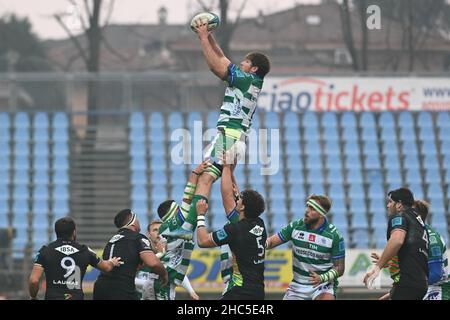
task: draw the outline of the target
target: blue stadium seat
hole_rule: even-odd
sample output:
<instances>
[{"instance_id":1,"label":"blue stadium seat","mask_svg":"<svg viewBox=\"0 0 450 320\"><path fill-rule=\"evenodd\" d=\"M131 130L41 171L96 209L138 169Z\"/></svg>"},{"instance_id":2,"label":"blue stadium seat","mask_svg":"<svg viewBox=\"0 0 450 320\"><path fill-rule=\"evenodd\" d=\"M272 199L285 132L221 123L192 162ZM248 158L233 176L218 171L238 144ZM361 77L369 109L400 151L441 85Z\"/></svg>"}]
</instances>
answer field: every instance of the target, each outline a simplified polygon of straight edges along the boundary
<instances>
[{"instance_id":1,"label":"blue stadium seat","mask_svg":"<svg viewBox=\"0 0 450 320\"><path fill-rule=\"evenodd\" d=\"M385 201L385 197L381 197L383 198L376 198L370 199L369 204L369 212L370 212L374 215L373 218L375 222L380 221L384 224L385 224L386 220L386 216L387 210Z\"/></svg>"},{"instance_id":2,"label":"blue stadium seat","mask_svg":"<svg viewBox=\"0 0 450 320\"><path fill-rule=\"evenodd\" d=\"M358 142L347 142L347 140L344 144L344 154L348 156L357 157L359 157L360 151L359 147L357 143Z\"/></svg>"},{"instance_id":3,"label":"blue stadium seat","mask_svg":"<svg viewBox=\"0 0 450 320\"><path fill-rule=\"evenodd\" d=\"M155 185L167 186L169 183L169 181L165 171L153 171L150 178L150 182L151 184L157 186Z\"/></svg>"},{"instance_id":4,"label":"blue stadium seat","mask_svg":"<svg viewBox=\"0 0 450 320\"><path fill-rule=\"evenodd\" d=\"M376 126L374 113L372 112L362 112L360 115L359 120L359 124L361 128L375 128Z\"/></svg>"},{"instance_id":5,"label":"blue stadium seat","mask_svg":"<svg viewBox=\"0 0 450 320\"><path fill-rule=\"evenodd\" d=\"M413 143L416 139L416 132L414 128L412 127L402 127L404 128L400 128L400 132L399 139L402 141L413 141Z\"/></svg>"},{"instance_id":6,"label":"blue stadium seat","mask_svg":"<svg viewBox=\"0 0 450 320\"><path fill-rule=\"evenodd\" d=\"M368 169L370 170L366 170L366 181L370 183L383 183L383 174L381 169Z\"/></svg>"},{"instance_id":7,"label":"blue stadium seat","mask_svg":"<svg viewBox=\"0 0 450 320\"><path fill-rule=\"evenodd\" d=\"M288 150L288 155L301 155L302 153L299 142L297 141L287 141L286 146L286 150Z\"/></svg>"},{"instance_id":8,"label":"blue stadium seat","mask_svg":"<svg viewBox=\"0 0 450 320\"><path fill-rule=\"evenodd\" d=\"M420 112L418 115L417 119L417 123L419 127L424 128L432 128L433 126L433 122L431 114L428 112Z\"/></svg>"},{"instance_id":9,"label":"blue stadium seat","mask_svg":"<svg viewBox=\"0 0 450 320\"><path fill-rule=\"evenodd\" d=\"M297 129L299 128L298 113L290 111L285 113L284 112L283 121L283 125L286 129L289 128L293 128Z\"/></svg>"},{"instance_id":10,"label":"blue stadium seat","mask_svg":"<svg viewBox=\"0 0 450 320\"><path fill-rule=\"evenodd\" d=\"M323 132L322 139L324 141L336 141L336 143L339 139L339 136L338 131L336 126L332 127L327 127L323 128Z\"/></svg>"},{"instance_id":11,"label":"blue stadium seat","mask_svg":"<svg viewBox=\"0 0 450 320\"><path fill-rule=\"evenodd\" d=\"M62 217L67 216L69 212L69 208L68 201L64 199L54 199L53 202L53 212L55 216L55 220L56 220Z\"/></svg>"},{"instance_id":12,"label":"blue stadium seat","mask_svg":"<svg viewBox=\"0 0 450 320\"><path fill-rule=\"evenodd\" d=\"M394 119L393 114L392 112L381 112L380 114L379 123L380 127L384 128L388 127L393 128L395 127L395 123Z\"/></svg>"},{"instance_id":13,"label":"blue stadium seat","mask_svg":"<svg viewBox=\"0 0 450 320\"><path fill-rule=\"evenodd\" d=\"M334 207L336 199L344 199L345 197L345 190L342 184L343 183L331 183L329 187L329 191L328 193L330 197L333 202L333 207Z\"/></svg>"},{"instance_id":14,"label":"blue stadium seat","mask_svg":"<svg viewBox=\"0 0 450 320\"><path fill-rule=\"evenodd\" d=\"M58 157L54 157L53 164L53 169L57 171L66 171L69 169L69 165L67 157L63 156L56 156Z\"/></svg>"},{"instance_id":15,"label":"blue stadium seat","mask_svg":"<svg viewBox=\"0 0 450 320\"><path fill-rule=\"evenodd\" d=\"M442 111L437 113L437 120L436 122L438 127L441 128L450 127L450 113L447 111Z\"/></svg>"},{"instance_id":16,"label":"blue stadium seat","mask_svg":"<svg viewBox=\"0 0 450 320\"><path fill-rule=\"evenodd\" d=\"M150 151L149 153L150 157L165 157L166 153L166 148L165 144L161 141L152 141L150 144ZM169 151L170 153L170 148Z\"/></svg>"},{"instance_id":17,"label":"blue stadium seat","mask_svg":"<svg viewBox=\"0 0 450 320\"><path fill-rule=\"evenodd\" d=\"M33 182L36 185L45 185L49 184L49 176L47 171L37 171L34 173Z\"/></svg>"},{"instance_id":18,"label":"blue stadium seat","mask_svg":"<svg viewBox=\"0 0 450 320\"><path fill-rule=\"evenodd\" d=\"M413 128L414 126L414 120L411 112L405 111L404 111L399 114L398 123L398 124L400 128L405 128L409 127Z\"/></svg>"},{"instance_id":19,"label":"blue stadium seat","mask_svg":"<svg viewBox=\"0 0 450 320\"><path fill-rule=\"evenodd\" d=\"M369 184L368 189L368 198L371 199L382 199L385 195L384 189L381 183L375 183L373 184Z\"/></svg>"},{"instance_id":20,"label":"blue stadium seat","mask_svg":"<svg viewBox=\"0 0 450 320\"><path fill-rule=\"evenodd\" d=\"M131 195L132 201L140 200L147 201L148 197L147 192L147 188L143 185L133 185L132 188Z\"/></svg>"},{"instance_id":21,"label":"blue stadium seat","mask_svg":"<svg viewBox=\"0 0 450 320\"><path fill-rule=\"evenodd\" d=\"M316 156L321 154L321 149L320 144L317 143L317 141L306 140L306 142L304 148L305 152L307 155Z\"/></svg>"},{"instance_id":22,"label":"blue stadium seat","mask_svg":"<svg viewBox=\"0 0 450 320\"><path fill-rule=\"evenodd\" d=\"M265 115L265 127L268 128L272 128L277 129L275 128L280 128L280 124L279 115L277 112L266 112Z\"/></svg>"},{"instance_id":23,"label":"blue stadium seat","mask_svg":"<svg viewBox=\"0 0 450 320\"><path fill-rule=\"evenodd\" d=\"M429 141L431 142L424 142L420 145L422 145L422 152L420 153L427 155L436 155L438 154L435 142L433 141Z\"/></svg>"},{"instance_id":24,"label":"blue stadium seat","mask_svg":"<svg viewBox=\"0 0 450 320\"><path fill-rule=\"evenodd\" d=\"M384 168L387 168L399 170L400 168L400 163L399 158L397 154L389 154L389 153L384 156Z\"/></svg>"},{"instance_id":25,"label":"blue stadium seat","mask_svg":"<svg viewBox=\"0 0 450 320\"><path fill-rule=\"evenodd\" d=\"M14 214L14 216L21 215L25 215L28 213L29 209L28 202L24 200L20 200L19 198L15 198L13 202L12 211Z\"/></svg>"},{"instance_id":26,"label":"blue stadium seat","mask_svg":"<svg viewBox=\"0 0 450 320\"><path fill-rule=\"evenodd\" d=\"M390 184L402 184L402 179L400 171L398 168L391 168L387 166L386 167L386 182Z\"/></svg>"},{"instance_id":27,"label":"blue stadium seat","mask_svg":"<svg viewBox=\"0 0 450 320\"><path fill-rule=\"evenodd\" d=\"M168 120L168 124L169 130L173 131L173 130L177 129L184 128L183 116L182 115L180 112L173 112L169 114Z\"/></svg>"},{"instance_id":28,"label":"blue stadium seat","mask_svg":"<svg viewBox=\"0 0 450 320\"><path fill-rule=\"evenodd\" d=\"M325 112L323 113L322 114L322 126L323 128L332 127L336 127L338 126L337 117L335 112Z\"/></svg>"},{"instance_id":29,"label":"blue stadium seat","mask_svg":"<svg viewBox=\"0 0 450 320\"><path fill-rule=\"evenodd\" d=\"M27 170L17 170L14 172L13 179L13 183L16 185L26 185L30 183L30 178L29 174Z\"/></svg>"},{"instance_id":30,"label":"blue stadium seat","mask_svg":"<svg viewBox=\"0 0 450 320\"><path fill-rule=\"evenodd\" d=\"M184 171L185 170L180 170L176 171L171 171L171 184L175 186L176 185L185 185L187 181L187 177Z\"/></svg>"},{"instance_id":31,"label":"blue stadium seat","mask_svg":"<svg viewBox=\"0 0 450 320\"><path fill-rule=\"evenodd\" d=\"M421 183L422 181L420 174L421 173L417 170L419 169L406 169L406 173L405 178L406 176L406 182L410 184L413 183Z\"/></svg>"},{"instance_id":32,"label":"blue stadium seat","mask_svg":"<svg viewBox=\"0 0 450 320\"><path fill-rule=\"evenodd\" d=\"M365 157L365 168L370 170L371 169L379 169L381 168L381 164L378 155L369 155Z\"/></svg>"},{"instance_id":33,"label":"blue stadium seat","mask_svg":"<svg viewBox=\"0 0 450 320\"><path fill-rule=\"evenodd\" d=\"M443 141L441 147L441 153L444 155L450 155L450 140L448 141Z\"/></svg>"},{"instance_id":34,"label":"blue stadium seat","mask_svg":"<svg viewBox=\"0 0 450 320\"><path fill-rule=\"evenodd\" d=\"M282 170L279 170L278 172L272 175L268 175L268 182L270 186L275 185L280 185L284 184L286 180Z\"/></svg>"},{"instance_id":35,"label":"blue stadium seat","mask_svg":"<svg viewBox=\"0 0 450 320\"><path fill-rule=\"evenodd\" d=\"M392 141L396 143L397 141L397 135L396 131L394 127L381 127L381 140L384 141Z\"/></svg>"},{"instance_id":36,"label":"blue stadium seat","mask_svg":"<svg viewBox=\"0 0 450 320\"><path fill-rule=\"evenodd\" d=\"M164 128L164 123L165 125L163 113L158 112L150 112L149 115L149 119L148 123L149 128L157 128L159 129Z\"/></svg>"},{"instance_id":37,"label":"blue stadium seat","mask_svg":"<svg viewBox=\"0 0 450 320\"><path fill-rule=\"evenodd\" d=\"M291 200L291 211L293 210L292 209L297 210L298 210L299 205L302 209L304 207L305 199L306 191L305 193L304 184L302 183L293 183L289 189L289 199Z\"/></svg>"},{"instance_id":38,"label":"blue stadium seat","mask_svg":"<svg viewBox=\"0 0 450 320\"><path fill-rule=\"evenodd\" d=\"M444 178L446 182L446 183L450 185L450 167L447 166L445 171L445 175ZM448 194L450 197L450 192ZM446 162L446 163L450 163L450 162Z\"/></svg>"},{"instance_id":39,"label":"blue stadium seat","mask_svg":"<svg viewBox=\"0 0 450 320\"><path fill-rule=\"evenodd\" d=\"M143 113L141 112L132 112L129 118L129 126L131 130L136 129L144 129L145 127L145 118Z\"/></svg>"},{"instance_id":40,"label":"blue stadium seat","mask_svg":"<svg viewBox=\"0 0 450 320\"><path fill-rule=\"evenodd\" d=\"M8 156L1 154L0 155L0 171L5 172L5 175L10 169L10 161L9 156Z\"/></svg>"},{"instance_id":41,"label":"blue stadium seat","mask_svg":"<svg viewBox=\"0 0 450 320\"><path fill-rule=\"evenodd\" d=\"M450 126L448 127L444 127L439 129L438 134L439 140L442 141L450 141Z\"/></svg>"},{"instance_id":42,"label":"blue stadium seat","mask_svg":"<svg viewBox=\"0 0 450 320\"><path fill-rule=\"evenodd\" d=\"M353 200L351 204L350 205L350 210L352 213L352 227L355 228L369 228L368 221L365 211L366 213L366 208L363 200Z\"/></svg>"},{"instance_id":43,"label":"blue stadium seat","mask_svg":"<svg viewBox=\"0 0 450 320\"><path fill-rule=\"evenodd\" d=\"M374 155L378 156L380 152L379 151L379 147L377 142L376 141L364 140L363 147L363 155Z\"/></svg>"},{"instance_id":44,"label":"blue stadium seat","mask_svg":"<svg viewBox=\"0 0 450 320\"><path fill-rule=\"evenodd\" d=\"M129 141L132 143L144 143L145 141L145 133L144 128L134 127L133 126L130 130L129 135Z\"/></svg>"},{"instance_id":45,"label":"blue stadium seat","mask_svg":"<svg viewBox=\"0 0 450 320\"><path fill-rule=\"evenodd\" d=\"M47 128L35 128L33 131L33 141L36 142L43 142L48 143L49 139L49 133Z\"/></svg>"},{"instance_id":46,"label":"blue stadium seat","mask_svg":"<svg viewBox=\"0 0 450 320\"><path fill-rule=\"evenodd\" d=\"M421 181L419 182L413 183L409 183L408 186L409 188L412 192L414 196L414 198L419 199L424 199L424 192ZM392 190L391 188L390 190Z\"/></svg>"},{"instance_id":47,"label":"blue stadium seat","mask_svg":"<svg viewBox=\"0 0 450 320\"><path fill-rule=\"evenodd\" d=\"M351 183L349 186L348 194L348 198L352 200L352 201L356 199L364 199L365 197L365 192L363 187L362 184L356 183Z\"/></svg>"},{"instance_id":48,"label":"blue stadium seat","mask_svg":"<svg viewBox=\"0 0 450 320\"><path fill-rule=\"evenodd\" d=\"M426 183L431 184L440 184L441 182L441 177L440 173L438 169L426 169L424 179Z\"/></svg>"},{"instance_id":49,"label":"blue stadium seat","mask_svg":"<svg viewBox=\"0 0 450 320\"><path fill-rule=\"evenodd\" d=\"M54 185L52 197L54 199L58 199L62 201L68 201L69 199L69 192L68 185L56 185L55 187Z\"/></svg>"},{"instance_id":50,"label":"blue stadium seat","mask_svg":"<svg viewBox=\"0 0 450 320\"><path fill-rule=\"evenodd\" d=\"M322 169L308 169L307 171L306 178L307 182L311 184L312 183L317 183L321 184L326 181L325 180L323 176L323 172Z\"/></svg>"},{"instance_id":51,"label":"blue stadium seat","mask_svg":"<svg viewBox=\"0 0 450 320\"><path fill-rule=\"evenodd\" d=\"M344 127L342 133L342 137L344 141L356 144L358 139L358 133L355 127Z\"/></svg>"},{"instance_id":52,"label":"blue stadium seat","mask_svg":"<svg viewBox=\"0 0 450 320\"><path fill-rule=\"evenodd\" d=\"M53 176L53 183L57 185L65 185L69 184L68 170L55 170Z\"/></svg>"},{"instance_id":53,"label":"blue stadium seat","mask_svg":"<svg viewBox=\"0 0 450 320\"><path fill-rule=\"evenodd\" d=\"M67 129L69 125L68 124L68 117L66 113L62 112L56 112L53 117L53 124L52 124L54 128L58 128Z\"/></svg>"},{"instance_id":54,"label":"blue stadium seat","mask_svg":"<svg viewBox=\"0 0 450 320\"><path fill-rule=\"evenodd\" d=\"M318 181L310 181L308 191L309 191L308 193L309 195L314 194L322 195L325 194L325 189L323 183L321 183Z\"/></svg>"},{"instance_id":55,"label":"blue stadium seat","mask_svg":"<svg viewBox=\"0 0 450 320\"><path fill-rule=\"evenodd\" d=\"M2 136L4 134L9 136L10 121L9 114L5 112L0 112L0 132L2 135L0 135L0 137L6 138L4 137L6 136ZM6 141L6 139L4 140L0 140L1 141Z\"/></svg>"},{"instance_id":56,"label":"blue stadium seat","mask_svg":"<svg viewBox=\"0 0 450 320\"><path fill-rule=\"evenodd\" d=\"M363 183L362 175L361 174L361 170L353 168L347 171L347 183L358 184L359 182L359 184Z\"/></svg>"},{"instance_id":57,"label":"blue stadium seat","mask_svg":"<svg viewBox=\"0 0 450 320\"><path fill-rule=\"evenodd\" d=\"M341 116L341 126L342 128L351 127L357 127L355 114L354 112L344 112Z\"/></svg>"},{"instance_id":58,"label":"blue stadium seat","mask_svg":"<svg viewBox=\"0 0 450 320\"><path fill-rule=\"evenodd\" d=\"M339 169L339 170L341 169L343 165L339 156L331 156L327 155L326 157L325 155L325 168L329 169L330 170Z\"/></svg>"},{"instance_id":59,"label":"blue stadium seat","mask_svg":"<svg viewBox=\"0 0 450 320\"><path fill-rule=\"evenodd\" d=\"M347 169L356 169L360 170L362 166L359 156L346 155L345 158L344 162L346 170Z\"/></svg>"},{"instance_id":60,"label":"blue stadium seat","mask_svg":"<svg viewBox=\"0 0 450 320\"><path fill-rule=\"evenodd\" d=\"M204 126L203 121L202 114L199 112L189 112L187 115L187 124L188 128L194 128L195 125L201 125L202 127Z\"/></svg>"},{"instance_id":61,"label":"blue stadium seat","mask_svg":"<svg viewBox=\"0 0 450 320\"><path fill-rule=\"evenodd\" d=\"M149 130L149 142L151 143L155 141L160 142L164 141L165 139L165 132L160 128L150 127Z\"/></svg>"},{"instance_id":62,"label":"blue stadium seat","mask_svg":"<svg viewBox=\"0 0 450 320\"><path fill-rule=\"evenodd\" d=\"M311 141L317 143L320 139L320 133L318 127L305 127L304 131L303 132L303 139L306 141Z\"/></svg>"},{"instance_id":63,"label":"blue stadium seat","mask_svg":"<svg viewBox=\"0 0 450 320\"><path fill-rule=\"evenodd\" d=\"M352 239L354 244L356 248L363 249L367 249L369 246L369 236L367 231L365 230L355 230L352 235Z\"/></svg>"},{"instance_id":64,"label":"blue stadium seat","mask_svg":"<svg viewBox=\"0 0 450 320\"><path fill-rule=\"evenodd\" d=\"M252 121L252 129L259 130L257 129L261 128L261 124L260 117L261 117L258 111L257 111L253 114Z\"/></svg>"},{"instance_id":65,"label":"blue stadium seat","mask_svg":"<svg viewBox=\"0 0 450 320\"><path fill-rule=\"evenodd\" d=\"M208 129L213 128L215 128L219 117L219 112L215 111L209 111L207 114L207 127Z\"/></svg>"},{"instance_id":66,"label":"blue stadium seat","mask_svg":"<svg viewBox=\"0 0 450 320\"><path fill-rule=\"evenodd\" d=\"M49 212L49 208L48 201L46 200L34 200L32 204L32 208L31 210L34 215L47 215Z\"/></svg>"},{"instance_id":67,"label":"blue stadium seat","mask_svg":"<svg viewBox=\"0 0 450 320\"><path fill-rule=\"evenodd\" d=\"M148 181L147 180L147 175L145 170L133 170L131 173L131 184L134 185L146 185Z\"/></svg>"},{"instance_id":68,"label":"blue stadium seat","mask_svg":"<svg viewBox=\"0 0 450 320\"><path fill-rule=\"evenodd\" d=\"M28 157L30 155L30 151L29 144L26 142L17 142L14 147L14 155L17 156L24 156Z\"/></svg>"},{"instance_id":69,"label":"blue stadium seat","mask_svg":"<svg viewBox=\"0 0 450 320\"><path fill-rule=\"evenodd\" d=\"M307 152L305 167L309 170L310 169L322 169L322 162L321 157L319 154L309 153L309 151L305 151Z\"/></svg>"},{"instance_id":70,"label":"blue stadium seat","mask_svg":"<svg viewBox=\"0 0 450 320\"><path fill-rule=\"evenodd\" d=\"M328 170L327 181L329 183L342 183L344 180L342 173L342 171L339 167L338 169L332 169Z\"/></svg>"},{"instance_id":71,"label":"blue stadium seat","mask_svg":"<svg viewBox=\"0 0 450 320\"><path fill-rule=\"evenodd\" d=\"M47 142L36 142L33 147L33 154L36 158L36 156L41 156L48 159L49 154L50 154L49 150L49 146Z\"/></svg>"},{"instance_id":72,"label":"blue stadium seat","mask_svg":"<svg viewBox=\"0 0 450 320\"><path fill-rule=\"evenodd\" d=\"M56 142L63 143L67 143L69 139L69 137L68 130L65 128L59 128L55 127L52 129L54 129L52 133L51 140L56 143Z\"/></svg>"},{"instance_id":73,"label":"blue stadium seat","mask_svg":"<svg viewBox=\"0 0 450 320\"><path fill-rule=\"evenodd\" d=\"M160 203L166 200L167 200L168 196L167 188L164 186L153 186L151 189L151 196L152 202L155 202Z\"/></svg>"},{"instance_id":74,"label":"blue stadium seat","mask_svg":"<svg viewBox=\"0 0 450 320\"><path fill-rule=\"evenodd\" d=\"M443 195L443 191L442 188L440 184L434 184L434 183L429 185L427 194L430 196L431 195Z\"/></svg>"},{"instance_id":75,"label":"blue stadium seat","mask_svg":"<svg viewBox=\"0 0 450 320\"><path fill-rule=\"evenodd\" d=\"M153 172L156 171L162 171L166 170L167 164L166 165L166 161L163 157L159 157L155 156L150 158L150 168Z\"/></svg>"},{"instance_id":76,"label":"blue stadium seat","mask_svg":"<svg viewBox=\"0 0 450 320\"><path fill-rule=\"evenodd\" d=\"M325 150L324 148L325 154L336 156L338 159L341 153L339 144L337 141L331 140L326 140L325 143Z\"/></svg>"},{"instance_id":77,"label":"blue stadium seat","mask_svg":"<svg viewBox=\"0 0 450 320\"><path fill-rule=\"evenodd\" d=\"M53 155L56 156L63 156L67 157L69 154L69 147L67 143L63 142L55 142L53 146Z\"/></svg>"},{"instance_id":78,"label":"blue stadium seat","mask_svg":"<svg viewBox=\"0 0 450 320\"><path fill-rule=\"evenodd\" d=\"M288 184L293 185L293 184L304 183L304 177L303 172L301 169L301 168L296 169L292 168L289 168L288 171L287 178Z\"/></svg>"},{"instance_id":79,"label":"blue stadium seat","mask_svg":"<svg viewBox=\"0 0 450 320\"><path fill-rule=\"evenodd\" d=\"M287 212L286 201L282 199L272 199L270 209L271 207L271 212L273 215L280 216L287 216Z\"/></svg>"},{"instance_id":80,"label":"blue stadium seat","mask_svg":"<svg viewBox=\"0 0 450 320\"><path fill-rule=\"evenodd\" d=\"M286 127L288 128L285 128L283 139L284 137L284 141L295 141L295 143L299 143L300 139L300 133L298 129L298 127Z\"/></svg>"},{"instance_id":81,"label":"blue stadium seat","mask_svg":"<svg viewBox=\"0 0 450 320\"><path fill-rule=\"evenodd\" d=\"M24 128L28 129L30 125L30 121L29 116L26 112L18 112L15 114L14 121L14 126L16 129L19 128Z\"/></svg>"},{"instance_id":82,"label":"blue stadium seat","mask_svg":"<svg viewBox=\"0 0 450 320\"><path fill-rule=\"evenodd\" d=\"M417 155L418 154L410 153L406 153L406 154L403 161L403 167L406 168L412 168L416 169L420 168L419 161Z\"/></svg>"},{"instance_id":83,"label":"blue stadium seat","mask_svg":"<svg viewBox=\"0 0 450 320\"><path fill-rule=\"evenodd\" d=\"M261 167L255 166L249 166L249 170L248 181L249 184L263 184L265 181L265 176L261 175L260 168Z\"/></svg>"},{"instance_id":84,"label":"blue stadium seat","mask_svg":"<svg viewBox=\"0 0 450 320\"><path fill-rule=\"evenodd\" d=\"M437 158L436 155L432 154L425 154L423 161L423 165L425 169L439 169L439 163Z\"/></svg>"},{"instance_id":85,"label":"blue stadium seat","mask_svg":"<svg viewBox=\"0 0 450 320\"><path fill-rule=\"evenodd\" d=\"M376 129L373 127L364 127L362 128L361 137L362 141L377 141L378 139Z\"/></svg>"},{"instance_id":86,"label":"blue stadium seat","mask_svg":"<svg viewBox=\"0 0 450 320\"><path fill-rule=\"evenodd\" d=\"M23 156L19 155L14 158L14 160L13 167L15 171L24 171L29 169L30 167L30 161L28 156Z\"/></svg>"},{"instance_id":87,"label":"blue stadium seat","mask_svg":"<svg viewBox=\"0 0 450 320\"><path fill-rule=\"evenodd\" d=\"M35 185L33 191L33 199L38 200L47 200L49 197L49 191L47 186L43 185Z\"/></svg>"},{"instance_id":88,"label":"blue stadium seat","mask_svg":"<svg viewBox=\"0 0 450 320\"><path fill-rule=\"evenodd\" d=\"M277 232L282 231L280 230L289 224L289 222L287 219L287 215L283 214L277 214L272 217L272 221L271 226L273 229L274 233Z\"/></svg>"},{"instance_id":89,"label":"blue stadium seat","mask_svg":"<svg viewBox=\"0 0 450 320\"><path fill-rule=\"evenodd\" d=\"M435 140L435 136L434 129L431 127L427 127L419 129L418 139L423 142L433 143L434 145Z\"/></svg>"},{"instance_id":90,"label":"blue stadium seat","mask_svg":"<svg viewBox=\"0 0 450 320\"><path fill-rule=\"evenodd\" d=\"M131 160L131 169L134 170L143 171L147 170L147 163L144 156L140 156L132 155Z\"/></svg>"},{"instance_id":91,"label":"blue stadium seat","mask_svg":"<svg viewBox=\"0 0 450 320\"><path fill-rule=\"evenodd\" d=\"M307 111L305 112L300 114L301 122L302 126L308 129L304 131L308 131L312 128L318 129L318 117L316 112Z\"/></svg>"}]
</instances>

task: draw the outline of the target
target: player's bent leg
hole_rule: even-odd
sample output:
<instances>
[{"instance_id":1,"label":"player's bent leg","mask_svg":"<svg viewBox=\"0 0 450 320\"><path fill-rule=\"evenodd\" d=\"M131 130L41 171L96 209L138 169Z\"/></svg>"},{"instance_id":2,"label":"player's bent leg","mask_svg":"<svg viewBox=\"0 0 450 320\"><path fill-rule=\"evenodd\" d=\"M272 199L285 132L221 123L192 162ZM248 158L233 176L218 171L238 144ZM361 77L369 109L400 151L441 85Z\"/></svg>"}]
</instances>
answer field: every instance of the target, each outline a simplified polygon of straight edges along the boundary
<instances>
[{"instance_id":1,"label":"player's bent leg","mask_svg":"<svg viewBox=\"0 0 450 320\"><path fill-rule=\"evenodd\" d=\"M330 283L323 283L316 287L313 287L312 299L315 300L335 300L335 297L336 289L334 285Z\"/></svg>"}]
</instances>

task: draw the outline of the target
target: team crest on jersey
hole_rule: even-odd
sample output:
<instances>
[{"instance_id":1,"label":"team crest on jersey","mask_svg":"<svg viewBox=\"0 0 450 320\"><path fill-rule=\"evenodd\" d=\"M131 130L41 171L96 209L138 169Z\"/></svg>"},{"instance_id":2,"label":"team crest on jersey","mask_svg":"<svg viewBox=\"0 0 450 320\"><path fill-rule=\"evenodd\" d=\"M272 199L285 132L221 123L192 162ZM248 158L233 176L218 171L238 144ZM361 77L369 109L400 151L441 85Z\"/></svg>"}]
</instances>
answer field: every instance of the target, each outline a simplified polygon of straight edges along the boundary
<instances>
[{"instance_id":1,"label":"team crest on jersey","mask_svg":"<svg viewBox=\"0 0 450 320\"><path fill-rule=\"evenodd\" d=\"M80 251L76 248L70 245L65 245L61 246L54 249L68 256L76 253Z\"/></svg>"},{"instance_id":2,"label":"team crest on jersey","mask_svg":"<svg viewBox=\"0 0 450 320\"><path fill-rule=\"evenodd\" d=\"M118 235L114 235L109 241L111 243L117 242L118 241L124 237L123 235L117 234Z\"/></svg>"},{"instance_id":3,"label":"team crest on jersey","mask_svg":"<svg viewBox=\"0 0 450 320\"><path fill-rule=\"evenodd\" d=\"M435 236L430 236L429 240L430 242L430 244L437 244L437 240Z\"/></svg>"},{"instance_id":4,"label":"team crest on jersey","mask_svg":"<svg viewBox=\"0 0 450 320\"><path fill-rule=\"evenodd\" d=\"M251 233L255 235L256 236L261 236L264 230L264 228L258 225L257 224L254 228L249 231Z\"/></svg>"},{"instance_id":5,"label":"team crest on jersey","mask_svg":"<svg viewBox=\"0 0 450 320\"><path fill-rule=\"evenodd\" d=\"M312 234L309 234L309 236L308 241L313 242L317 241L316 240L316 235Z\"/></svg>"}]
</instances>

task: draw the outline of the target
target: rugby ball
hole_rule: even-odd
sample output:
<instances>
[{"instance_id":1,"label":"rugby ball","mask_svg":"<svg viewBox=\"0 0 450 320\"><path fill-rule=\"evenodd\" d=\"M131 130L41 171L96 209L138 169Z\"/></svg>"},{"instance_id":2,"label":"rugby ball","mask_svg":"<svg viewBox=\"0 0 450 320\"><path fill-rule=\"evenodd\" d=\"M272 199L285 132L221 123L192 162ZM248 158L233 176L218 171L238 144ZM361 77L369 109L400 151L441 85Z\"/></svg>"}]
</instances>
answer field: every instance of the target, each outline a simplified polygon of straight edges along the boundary
<instances>
[{"instance_id":1,"label":"rugby ball","mask_svg":"<svg viewBox=\"0 0 450 320\"><path fill-rule=\"evenodd\" d=\"M220 24L220 19L216 14L209 12L203 12L196 14L192 19L190 25L191 29L193 32L197 32L195 28L196 24L196 22L199 18L202 21L207 21L208 25L208 30L210 31L214 30L218 28Z\"/></svg>"}]
</instances>

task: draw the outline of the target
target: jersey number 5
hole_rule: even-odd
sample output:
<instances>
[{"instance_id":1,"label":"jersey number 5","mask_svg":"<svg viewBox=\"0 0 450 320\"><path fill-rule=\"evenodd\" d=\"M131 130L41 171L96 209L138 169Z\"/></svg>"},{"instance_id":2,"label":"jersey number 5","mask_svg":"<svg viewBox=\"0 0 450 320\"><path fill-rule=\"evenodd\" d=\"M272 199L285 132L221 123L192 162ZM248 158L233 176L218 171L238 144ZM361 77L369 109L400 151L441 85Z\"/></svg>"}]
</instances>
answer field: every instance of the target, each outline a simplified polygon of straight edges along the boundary
<instances>
[{"instance_id":1,"label":"jersey number 5","mask_svg":"<svg viewBox=\"0 0 450 320\"><path fill-rule=\"evenodd\" d=\"M256 240L258 249L261 249L261 252L258 252L258 256L262 258L263 256L264 258L265 253L265 249L263 244L261 243L262 237L257 237Z\"/></svg>"}]
</instances>

